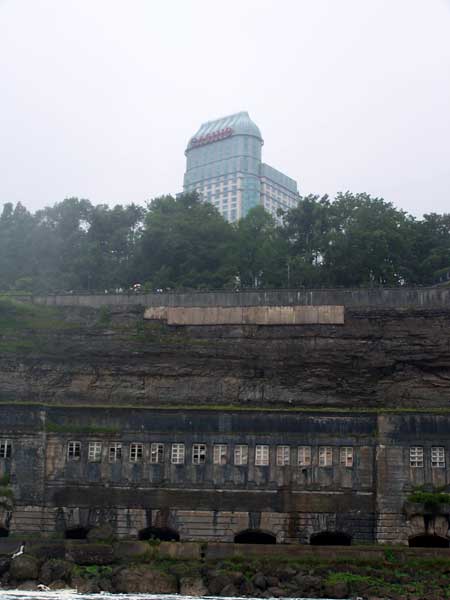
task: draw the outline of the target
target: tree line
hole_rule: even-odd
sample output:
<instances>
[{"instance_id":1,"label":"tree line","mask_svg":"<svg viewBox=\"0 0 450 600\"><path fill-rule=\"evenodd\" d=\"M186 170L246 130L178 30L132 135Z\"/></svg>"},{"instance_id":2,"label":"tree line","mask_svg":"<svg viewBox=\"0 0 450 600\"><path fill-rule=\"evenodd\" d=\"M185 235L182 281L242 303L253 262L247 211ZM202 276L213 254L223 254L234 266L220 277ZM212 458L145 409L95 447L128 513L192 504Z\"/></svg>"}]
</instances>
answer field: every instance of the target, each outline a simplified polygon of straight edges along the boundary
<instances>
[{"instance_id":1,"label":"tree line","mask_svg":"<svg viewBox=\"0 0 450 600\"><path fill-rule=\"evenodd\" d=\"M146 290L167 289L201 289L291 287L379 286L430 285L450 270L450 214L427 214L420 220L379 198L347 192L338 194L334 200L313 195L302 197L296 207L286 211L280 224L261 207L256 207L237 223L227 223L213 205L202 202L196 193L159 197L143 207L133 204L116 206L96 205L85 199L71 198L32 213L21 204L4 203L0 218L0 290L39 293L78 290L88 291L125 290L139 282Z\"/></svg>"}]
</instances>

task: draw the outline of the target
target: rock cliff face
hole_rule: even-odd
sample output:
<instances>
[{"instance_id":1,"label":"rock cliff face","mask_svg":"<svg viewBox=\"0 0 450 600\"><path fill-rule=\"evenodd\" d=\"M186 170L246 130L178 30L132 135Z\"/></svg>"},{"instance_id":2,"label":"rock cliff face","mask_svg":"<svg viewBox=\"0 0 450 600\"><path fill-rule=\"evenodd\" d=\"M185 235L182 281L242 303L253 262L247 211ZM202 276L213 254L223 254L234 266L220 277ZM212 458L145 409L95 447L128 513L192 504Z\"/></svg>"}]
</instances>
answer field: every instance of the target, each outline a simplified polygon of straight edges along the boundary
<instances>
[{"instance_id":1,"label":"rock cliff face","mask_svg":"<svg viewBox=\"0 0 450 600\"><path fill-rule=\"evenodd\" d=\"M362 410L368 408L450 408L450 309L391 308L385 309L346 308L344 325L246 326L170 326L164 323L143 321L144 307L60 308L14 306L13 310L4 303L0 308L0 400L56 404L119 405L153 406L232 405L247 407L324 407Z\"/></svg>"}]
</instances>

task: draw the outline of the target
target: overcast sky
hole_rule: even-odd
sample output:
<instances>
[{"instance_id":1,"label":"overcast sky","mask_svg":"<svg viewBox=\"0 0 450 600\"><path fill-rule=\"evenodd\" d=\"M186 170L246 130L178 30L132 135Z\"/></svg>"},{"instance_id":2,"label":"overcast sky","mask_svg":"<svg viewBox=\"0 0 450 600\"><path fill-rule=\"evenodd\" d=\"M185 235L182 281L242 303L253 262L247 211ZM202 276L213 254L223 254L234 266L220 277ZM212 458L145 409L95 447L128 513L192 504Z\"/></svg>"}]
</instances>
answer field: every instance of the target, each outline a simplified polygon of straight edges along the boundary
<instances>
[{"instance_id":1,"label":"overcast sky","mask_svg":"<svg viewBox=\"0 0 450 600\"><path fill-rule=\"evenodd\" d=\"M20 201L33 210L72 196L88 198L94 203L142 203L158 195L181 191L185 163L184 150L188 139L204 121L246 109L261 130L264 139L263 160L298 180L301 193L369 192L419 216L426 212L450 212L450 0L0 0L0 203Z\"/></svg>"}]
</instances>

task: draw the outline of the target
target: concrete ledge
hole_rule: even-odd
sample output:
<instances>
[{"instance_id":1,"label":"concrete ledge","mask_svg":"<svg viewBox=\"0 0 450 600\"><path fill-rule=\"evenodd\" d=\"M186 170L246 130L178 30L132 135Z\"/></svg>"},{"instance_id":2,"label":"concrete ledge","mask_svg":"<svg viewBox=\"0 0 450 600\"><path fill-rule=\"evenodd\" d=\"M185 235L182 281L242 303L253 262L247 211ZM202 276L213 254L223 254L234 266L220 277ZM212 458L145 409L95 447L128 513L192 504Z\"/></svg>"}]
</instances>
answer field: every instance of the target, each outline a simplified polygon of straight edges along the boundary
<instances>
[{"instance_id":1,"label":"concrete ledge","mask_svg":"<svg viewBox=\"0 0 450 600\"><path fill-rule=\"evenodd\" d=\"M362 561L385 560L387 548L382 545L358 546L319 546L287 544L274 544L270 545L260 544L242 544L214 542L205 543L204 558L211 561L228 559L233 557L242 556L246 558L268 557L289 558L320 558L332 560L357 559ZM389 551L399 558L403 557L418 558L438 557L450 559L450 548L411 548L389 547Z\"/></svg>"},{"instance_id":2,"label":"concrete ledge","mask_svg":"<svg viewBox=\"0 0 450 600\"><path fill-rule=\"evenodd\" d=\"M278 306L242 307L166 307L161 306L147 308L144 313L144 319L151 320L164 320L170 325L290 325L327 324L340 325L344 324L344 306Z\"/></svg>"}]
</instances>

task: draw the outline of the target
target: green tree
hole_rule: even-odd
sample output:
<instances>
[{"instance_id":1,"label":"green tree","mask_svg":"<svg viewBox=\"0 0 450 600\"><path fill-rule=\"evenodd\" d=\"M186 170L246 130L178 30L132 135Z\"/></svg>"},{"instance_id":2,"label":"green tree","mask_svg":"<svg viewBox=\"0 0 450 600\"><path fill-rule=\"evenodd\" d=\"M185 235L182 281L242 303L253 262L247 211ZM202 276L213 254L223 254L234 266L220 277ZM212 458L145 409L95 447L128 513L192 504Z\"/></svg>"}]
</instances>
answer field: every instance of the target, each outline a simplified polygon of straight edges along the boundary
<instances>
[{"instance_id":1,"label":"green tree","mask_svg":"<svg viewBox=\"0 0 450 600\"><path fill-rule=\"evenodd\" d=\"M338 194L330 209L330 226L323 252L323 267L327 283L340 286L367 285L398 285L404 283L408 272L407 263L410 246L413 219L404 212L396 209L392 205L379 198L372 198L366 194L352 194L348 192L344 194Z\"/></svg>"},{"instance_id":2,"label":"green tree","mask_svg":"<svg viewBox=\"0 0 450 600\"><path fill-rule=\"evenodd\" d=\"M90 219L93 208L92 204L86 199L68 198L52 207L46 207L35 214L35 229L33 237L33 253L36 258L34 270L41 283L41 287L56 290L84 289L88 287L84 267L88 251L87 244L87 232L90 226Z\"/></svg>"},{"instance_id":3,"label":"green tree","mask_svg":"<svg viewBox=\"0 0 450 600\"><path fill-rule=\"evenodd\" d=\"M235 261L238 275L241 286L258 288L263 287L275 287L284 285L286 269L286 246L274 219L261 205L250 210L248 214L236 224L235 251Z\"/></svg>"},{"instance_id":4,"label":"green tree","mask_svg":"<svg viewBox=\"0 0 450 600\"><path fill-rule=\"evenodd\" d=\"M414 225L414 240L412 245L410 254L411 260L409 265L410 281L416 284L431 284L435 282L438 272L444 269L450 269L450 214L439 215L439 214L432 213L424 215L422 221L416 221Z\"/></svg>"},{"instance_id":5,"label":"green tree","mask_svg":"<svg viewBox=\"0 0 450 600\"><path fill-rule=\"evenodd\" d=\"M283 216L283 225L282 233L287 245L287 260L288 286L316 286L322 284L325 273L323 269L323 255L328 243L331 224L331 204L327 196L320 197L313 194L300 199L297 206L287 211Z\"/></svg>"},{"instance_id":6,"label":"green tree","mask_svg":"<svg viewBox=\"0 0 450 600\"><path fill-rule=\"evenodd\" d=\"M27 209L19 202L15 206L11 203L6 203L3 208L0 218L0 289L17 289L17 285L26 278L27 280L33 273L33 256L31 242L33 233L34 223L33 217Z\"/></svg>"},{"instance_id":7,"label":"green tree","mask_svg":"<svg viewBox=\"0 0 450 600\"><path fill-rule=\"evenodd\" d=\"M232 226L224 220L217 210L210 204L201 202L196 192L181 195L176 198L169 196L158 198L148 204L144 227L136 258L136 272L141 282L148 282L151 288L175 288L179 287L194 288L219 288L229 283L234 274L231 256L234 234Z\"/></svg>"},{"instance_id":8,"label":"green tree","mask_svg":"<svg viewBox=\"0 0 450 600\"><path fill-rule=\"evenodd\" d=\"M85 283L88 277L90 283L94 283L97 289L107 289L123 287L132 283L135 278L133 267L135 246L141 233L145 211L142 207L132 204L127 206L117 205L111 209L106 205L98 205L92 208L89 215L89 227L86 232L85 248L83 254L85 258L82 276Z\"/></svg>"}]
</instances>

